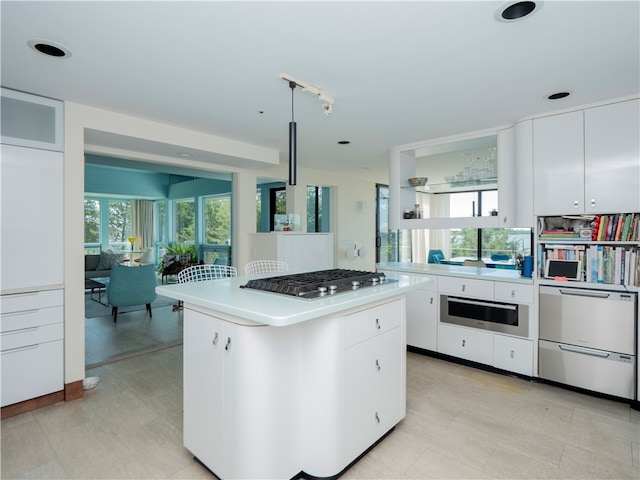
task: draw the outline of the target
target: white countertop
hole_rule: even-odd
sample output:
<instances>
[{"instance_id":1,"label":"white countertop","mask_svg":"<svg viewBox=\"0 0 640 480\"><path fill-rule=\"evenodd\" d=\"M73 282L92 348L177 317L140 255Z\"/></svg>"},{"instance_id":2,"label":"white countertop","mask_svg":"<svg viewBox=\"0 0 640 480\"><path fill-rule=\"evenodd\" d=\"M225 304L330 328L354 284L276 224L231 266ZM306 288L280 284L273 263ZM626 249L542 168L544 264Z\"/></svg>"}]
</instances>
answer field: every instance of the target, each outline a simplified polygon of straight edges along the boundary
<instances>
[{"instance_id":1,"label":"white countertop","mask_svg":"<svg viewBox=\"0 0 640 480\"><path fill-rule=\"evenodd\" d=\"M219 280L156 286L156 293L216 312L227 314L266 325L283 327L337 313L403 294L432 281L427 277L421 277L413 275L392 274L387 277L398 281L316 299L308 300L284 295L241 288L251 277L245 276Z\"/></svg>"},{"instance_id":2,"label":"white countertop","mask_svg":"<svg viewBox=\"0 0 640 480\"><path fill-rule=\"evenodd\" d=\"M413 274L423 274L449 276L468 278L475 278L487 280L529 284L533 284L533 278L521 277L519 270L488 268L469 267L454 265L413 263L403 262L382 262L375 265L377 270L390 271Z\"/></svg>"}]
</instances>

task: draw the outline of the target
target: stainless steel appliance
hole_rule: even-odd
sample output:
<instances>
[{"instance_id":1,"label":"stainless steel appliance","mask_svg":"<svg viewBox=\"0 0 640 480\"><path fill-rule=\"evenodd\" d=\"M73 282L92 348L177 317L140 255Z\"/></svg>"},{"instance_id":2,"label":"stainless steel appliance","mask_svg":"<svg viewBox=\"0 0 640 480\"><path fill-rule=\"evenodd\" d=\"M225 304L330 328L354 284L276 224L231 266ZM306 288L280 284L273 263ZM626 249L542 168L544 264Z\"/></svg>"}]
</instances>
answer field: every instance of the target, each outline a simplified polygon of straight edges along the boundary
<instances>
[{"instance_id":1,"label":"stainless steel appliance","mask_svg":"<svg viewBox=\"0 0 640 480\"><path fill-rule=\"evenodd\" d=\"M545 379L598 392L630 399L634 399L635 389L636 347L636 310L637 294L633 293L563 287L541 286L539 308L540 321L539 362L539 377Z\"/></svg>"},{"instance_id":2,"label":"stainless steel appliance","mask_svg":"<svg viewBox=\"0 0 640 480\"><path fill-rule=\"evenodd\" d=\"M527 305L522 305L493 301L478 300L453 296L441 295L440 304L440 322L487 330L519 336L527 337L529 328L528 309Z\"/></svg>"},{"instance_id":3,"label":"stainless steel appliance","mask_svg":"<svg viewBox=\"0 0 640 480\"><path fill-rule=\"evenodd\" d=\"M312 272L307 272L296 274L290 274L272 277L249 280L246 285L240 287L292 296L305 299L314 299L336 294L353 291L362 288L370 287L393 281L386 278L384 273L342 269L332 269Z\"/></svg>"}]
</instances>

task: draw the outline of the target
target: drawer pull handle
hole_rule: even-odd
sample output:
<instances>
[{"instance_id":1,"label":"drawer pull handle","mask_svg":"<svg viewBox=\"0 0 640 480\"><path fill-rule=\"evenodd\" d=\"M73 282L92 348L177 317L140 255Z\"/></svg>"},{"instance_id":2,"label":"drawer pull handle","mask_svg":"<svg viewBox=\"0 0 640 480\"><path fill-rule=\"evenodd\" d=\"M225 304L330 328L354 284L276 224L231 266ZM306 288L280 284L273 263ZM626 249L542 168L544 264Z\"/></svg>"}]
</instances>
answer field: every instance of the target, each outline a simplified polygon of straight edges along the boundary
<instances>
[{"instance_id":1,"label":"drawer pull handle","mask_svg":"<svg viewBox=\"0 0 640 480\"><path fill-rule=\"evenodd\" d=\"M594 198L592 199L591 200L591 205L593 208L596 204L596 199Z\"/></svg>"},{"instance_id":2,"label":"drawer pull handle","mask_svg":"<svg viewBox=\"0 0 640 480\"><path fill-rule=\"evenodd\" d=\"M376 368L379 372L381 370L381 366L378 359L376 359L375 364L376 364Z\"/></svg>"},{"instance_id":3,"label":"drawer pull handle","mask_svg":"<svg viewBox=\"0 0 640 480\"><path fill-rule=\"evenodd\" d=\"M213 346L216 346L219 340L219 333L217 332L216 331L212 342Z\"/></svg>"},{"instance_id":4,"label":"drawer pull handle","mask_svg":"<svg viewBox=\"0 0 640 480\"><path fill-rule=\"evenodd\" d=\"M40 348L38 344L33 344L31 345L25 346L9 349L2 351L2 355L12 353L34 349Z\"/></svg>"},{"instance_id":5,"label":"drawer pull handle","mask_svg":"<svg viewBox=\"0 0 640 480\"><path fill-rule=\"evenodd\" d=\"M40 309L29 309L31 310L16 311L18 312L3 313L2 316L4 318L12 316L26 315L31 314L37 313Z\"/></svg>"},{"instance_id":6,"label":"drawer pull handle","mask_svg":"<svg viewBox=\"0 0 640 480\"><path fill-rule=\"evenodd\" d=\"M231 339L229 336L226 344L225 349L227 352L230 348L231 344Z\"/></svg>"},{"instance_id":7,"label":"drawer pull handle","mask_svg":"<svg viewBox=\"0 0 640 480\"><path fill-rule=\"evenodd\" d=\"M38 326L33 326L35 327L30 327L3 332L4 333L0 334L2 336L16 334L20 334L24 333L37 331L40 327Z\"/></svg>"},{"instance_id":8,"label":"drawer pull handle","mask_svg":"<svg viewBox=\"0 0 640 480\"><path fill-rule=\"evenodd\" d=\"M515 296L515 290L512 290L511 295L512 298L516 297Z\"/></svg>"},{"instance_id":9,"label":"drawer pull handle","mask_svg":"<svg viewBox=\"0 0 640 480\"><path fill-rule=\"evenodd\" d=\"M380 330L381 328L381 326L378 318L377 317L375 322L376 324L376 329Z\"/></svg>"},{"instance_id":10,"label":"drawer pull handle","mask_svg":"<svg viewBox=\"0 0 640 480\"><path fill-rule=\"evenodd\" d=\"M466 288L466 286L464 283L462 286L462 292L465 292Z\"/></svg>"},{"instance_id":11,"label":"drawer pull handle","mask_svg":"<svg viewBox=\"0 0 640 480\"><path fill-rule=\"evenodd\" d=\"M574 206L576 209L579 205L579 202L577 201L578 200L574 201Z\"/></svg>"},{"instance_id":12,"label":"drawer pull handle","mask_svg":"<svg viewBox=\"0 0 640 480\"><path fill-rule=\"evenodd\" d=\"M510 353L510 358L514 359L513 358L515 357L515 353L514 350L511 350Z\"/></svg>"},{"instance_id":13,"label":"drawer pull handle","mask_svg":"<svg viewBox=\"0 0 640 480\"><path fill-rule=\"evenodd\" d=\"M462 341L462 347L465 347L466 340L464 338Z\"/></svg>"},{"instance_id":14,"label":"drawer pull handle","mask_svg":"<svg viewBox=\"0 0 640 480\"><path fill-rule=\"evenodd\" d=\"M380 418L378 412L375 412L375 419L378 424L380 423Z\"/></svg>"},{"instance_id":15,"label":"drawer pull handle","mask_svg":"<svg viewBox=\"0 0 640 480\"><path fill-rule=\"evenodd\" d=\"M432 296L430 299L430 304L433 304L434 299Z\"/></svg>"}]
</instances>

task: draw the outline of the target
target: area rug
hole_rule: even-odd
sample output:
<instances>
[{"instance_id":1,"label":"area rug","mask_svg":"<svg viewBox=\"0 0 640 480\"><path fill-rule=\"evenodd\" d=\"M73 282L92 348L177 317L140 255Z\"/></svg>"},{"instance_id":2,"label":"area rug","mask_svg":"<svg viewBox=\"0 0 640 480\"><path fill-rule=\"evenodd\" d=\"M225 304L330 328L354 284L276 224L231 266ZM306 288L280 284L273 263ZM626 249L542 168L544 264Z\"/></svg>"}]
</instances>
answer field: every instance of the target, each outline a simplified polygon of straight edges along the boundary
<instances>
[{"instance_id":1,"label":"area rug","mask_svg":"<svg viewBox=\"0 0 640 480\"><path fill-rule=\"evenodd\" d=\"M111 306L106 306L90 298L90 293L85 293L85 318L93 318L103 316L111 316ZM178 303L177 300L167 297L158 295L155 301L151 305L152 309L174 305ZM146 309L143 303L142 305L123 307L119 307L119 314L134 311ZM102 300L106 302L106 295L103 293Z\"/></svg>"}]
</instances>

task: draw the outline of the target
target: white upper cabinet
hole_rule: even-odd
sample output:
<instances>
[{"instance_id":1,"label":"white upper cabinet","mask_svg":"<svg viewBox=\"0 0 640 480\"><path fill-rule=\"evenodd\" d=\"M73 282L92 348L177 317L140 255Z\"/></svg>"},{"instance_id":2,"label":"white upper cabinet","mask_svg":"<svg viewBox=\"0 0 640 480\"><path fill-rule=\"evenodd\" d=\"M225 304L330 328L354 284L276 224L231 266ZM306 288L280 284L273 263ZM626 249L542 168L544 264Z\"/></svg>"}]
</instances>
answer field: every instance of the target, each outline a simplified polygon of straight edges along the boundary
<instances>
[{"instance_id":1,"label":"white upper cabinet","mask_svg":"<svg viewBox=\"0 0 640 480\"><path fill-rule=\"evenodd\" d=\"M585 110L585 211L591 213L639 211L640 207L640 100L633 100Z\"/></svg>"},{"instance_id":2,"label":"white upper cabinet","mask_svg":"<svg viewBox=\"0 0 640 480\"><path fill-rule=\"evenodd\" d=\"M551 215L584 212L584 132L583 111L570 113L535 119L533 123L534 181L534 210L537 215Z\"/></svg>"},{"instance_id":3,"label":"white upper cabinet","mask_svg":"<svg viewBox=\"0 0 640 480\"><path fill-rule=\"evenodd\" d=\"M64 151L63 121L63 102L56 100L36 96L13 90L2 88L1 93L1 139L3 144L15 145L47 150Z\"/></svg>"},{"instance_id":4,"label":"white upper cabinet","mask_svg":"<svg viewBox=\"0 0 640 480\"><path fill-rule=\"evenodd\" d=\"M590 213L625 212L637 211L640 207L640 106L638 99L578 111L535 119L533 125L534 175L534 210L537 215L552 215Z\"/></svg>"}]
</instances>

